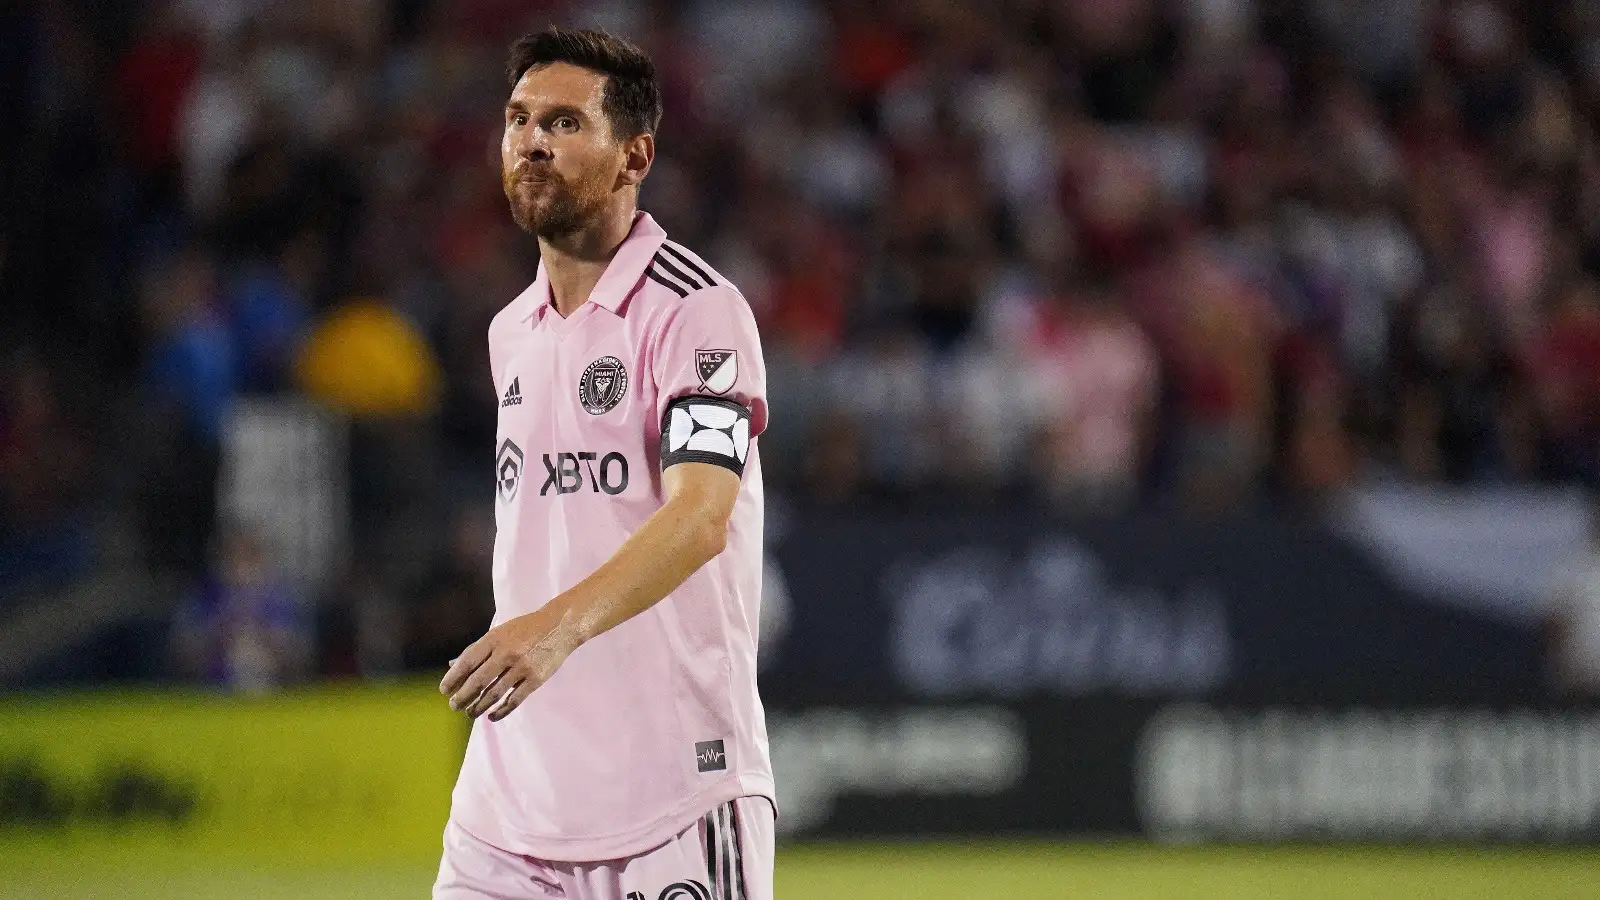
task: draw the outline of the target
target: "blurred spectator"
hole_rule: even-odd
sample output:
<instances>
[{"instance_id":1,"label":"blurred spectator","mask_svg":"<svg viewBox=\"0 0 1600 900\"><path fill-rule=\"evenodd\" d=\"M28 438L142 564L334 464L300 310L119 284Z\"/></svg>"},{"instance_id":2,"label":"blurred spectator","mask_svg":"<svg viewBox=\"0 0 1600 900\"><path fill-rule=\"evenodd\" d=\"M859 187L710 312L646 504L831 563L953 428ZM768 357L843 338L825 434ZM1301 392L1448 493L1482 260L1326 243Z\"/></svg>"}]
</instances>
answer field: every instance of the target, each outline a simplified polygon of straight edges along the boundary
<instances>
[{"instance_id":1,"label":"blurred spectator","mask_svg":"<svg viewBox=\"0 0 1600 900\"><path fill-rule=\"evenodd\" d=\"M329 312L310 332L295 362L295 381L308 396L349 417L352 526L358 551L366 553L387 579L377 592L386 595L428 564L430 554L437 551L432 526L441 492L435 413L442 390L440 365L433 351L416 327L389 305L374 297L353 297Z\"/></svg>"},{"instance_id":2,"label":"blurred spectator","mask_svg":"<svg viewBox=\"0 0 1600 900\"><path fill-rule=\"evenodd\" d=\"M241 390L251 392L276 392L288 386L292 356L306 327L318 276L316 269L322 249L316 232L305 231L287 243L276 261L254 260L243 265L230 282L228 304L236 356L240 364Z\"/></svg>"},{"instance_id":3,"label":"blurred spectator","mask_svg":"<svg viewBox=\"0 0 1600 900\"><path fill-rule=\"evenodd\" d=\"M807 442L810 449L805 458L801 482L806 497L813 502L825 505L841 505L861 499L868 491L868 473L865 447L858 423L851 416L835 411L816 421L813 434Z\"/></svg>"},{"instance_id":4,"label":"blurred spectator","mask_svg":"<svg viewBox=\"0 0 1600 900\"><path fill-rule=\"evenodd\" d=\"M494 612L493 592L489 577L493 543L493 509L475 507L458 515L451 524L443 558L422 580L411 608L403 652L405 669L442 673L462 649L478 639L488 628Z\"/></svg>"},{"instance_id":5,"label":"blurred spectator","mask_svg":"<svg viewBox=\"0 0 1600 900\"><path fill-rule=\"evenodd\" d=\"M143 287L143 310L149 338L145 382L152 408L172 412L187 432L202 443L216 443L237 384L237 367L231 340L222 317L214 264L209 254L195 248L150 271Z\"/></svg>"},{"instance_id":6,"label":"blurred spectator","mask_svg":"<svg viewBox=\"0 0 1600 900\"><path fill-rule=\"evenodd\" d=\"M190 594L178 610L173 623L172 653L182 675L233 691L258 692L279 687L308 675L311 644L306 614L302 602L273 563L269 551L260 538L245 528L231 527L221 534L213 569Z\"/></svg>"},{"instance_id":7,"label":"blurred spectator","mask_svg":"<svg viewBox=\"0 0 1600 900\"><path fill-rule=\"evenodd\" d=\"M1179 454L1178 481L1181 501L1196 509L1219 509L1249 497L1269 460L1272 348L1278 338L1279 321L1262 293L1236 276L1213 248L1191 236L1179 237L1167 258L1148 268L1136 291L1165 353L1173 387L1174 435Z\"/></svg>"},{"instance_id":8,"label":"blurred spectator","mask_svg":"<svg viewBox=\"0 0 1600 900\"><path fill-rule=\"evenodd\" d=\"M230 32L213 38L207 49L206 59L186 95L178 116L178 140L181 157L185 201L191 213L203 221L215 215L223 202L224 180L228 170L257 127L260 101L245 77L242 63L252 51L252 46Z\"/></svg>"},{"instance_id":9,"label":"blurred spectator","mask_svg":"<svg viewBox=\"0 0 1600 900\"><path fill-rule=\"evenodd\" d=\"M753 233L756 272L750 286L759 320L770 328L773 345L811 359L826 359L839 351L845 341L854 266L853 251L821 215L802 209L786 213L790 201L783 195L759 195L753 199L747 220Z\"/></svg>"},{"instance_id":10,"label":"blurred spectator","mask_svg":"<svg viewBox=\"0 0 1600 900\"><path fill-rule=\"evenodd\" d=\"M1399 365L1400 392L1397 424L1402 468L1414 478L1455 482L1497 480L1516 474L1517 462L1530 456L1528 448L1517 445L1526 436L1510 418L1521 414L1512 362L1491 329L1487 313L1458 289L1443 287L1426 294L1411 308L1402 345L1407 348Z\"/></svg>"},{"instance_id":11,"label":"blurred spectator","mask_svg":"<svg viewBox=\"0 0 1600 900\"><path fill-rule=\"evenodd\" d=\"M1554 292L1548 322L1530 344L1528 354L1534 400L1543 426L1544 442L1543 454L1548 472L1559 479L1579 481L1592 489L1600 489L1600 288L1588 278L1572 278Z\"/></svg>"},{"instance_id":12,"label":"blurred spectator","mask_svg":"<svg viewBox=\"0 0 1600 900\"><path fill-rule=\"evenodd\" d=\"M179 158L178 131L180 115L203 62L204 44L186 25L175 3L157 9L117 64L116 81L119 97L132 128L129 152L132 162L144 176L159 183L172 180L176 175Z\"/></svg>"},{"instance_id":13,"label":"blurred spectator","mask_svg":"<svg viewBox=\"0 0 1600 900\"><path fill-rule=\"evenodd\" d=\"M1285 390L1277 400L1286 407L1280 413L1288 430L1278 436L1282 442L1279 476L1280 486L1291 499L1308 502L1336 494L1339 489L1352 485L1361 473L1365 460L1351 421L1354 416L1350 379L1342 373L1332 353L1313 347L1303 348L1304 355L1280 383Z\"/></svg>"},{"instance_id":14,"label":"blurred spectator","mask_svg":"<svg viewBox=\"0 0 1600 900\"><path fill-rule=\"evenodd\" d=\"M108 482L94 469L84 435L66 417L49 374L36 354L24 351L5 367L0 397L0 593L21 580L45 578L56 582L83 570L88 562L86 526L82 518L88 496Z\"/></svg>"},{"instance_id":15,"label":"blurred spectator","mask_svg":"<svg viewBox=\"0 0 1600 900\"><path fill-rule=\"evenodd\" d=\"M234 396L238 377L232 340L219 313L215 268L209 253L192 248L171 261L148 270L140 291L148 344L142 391L137 400L139 427L133 434L143 477L137 481L141 525L151 560L157 567L194 576L202 572L216 511L216 484L223 427Z\"/></svg>"},{"instance_id":16,"label":"blurred spectator","mask_svg":"<svg viewBox=\"0 0 1600 900\"><path fill-rule=\"evenodd\" d=\"M1125 309L1109 281L1076 286L1060 275L1048 294L1038 303L1021 344L1029 402L1037 411L1040 434L1035 460L1035 489L1056 504L1075 509L1106 511L1126 510L1136 498L1150 440L1157 397L1157 371L1154 347Z\"/></svg>"},{"instance_id":17,"label":"blurred spectator","mask_svg":"<svg viewBox=\"0 0 1600 900\"><path fill-rule=\"evenodd\" d=\"M907 249L905 274L910 302L906 325L932 348L939 351L954 351L973 337L979 322L979 307L988 261L983 239L975 231L935 228L915 235Z\"/></svg>"}]
</instances>

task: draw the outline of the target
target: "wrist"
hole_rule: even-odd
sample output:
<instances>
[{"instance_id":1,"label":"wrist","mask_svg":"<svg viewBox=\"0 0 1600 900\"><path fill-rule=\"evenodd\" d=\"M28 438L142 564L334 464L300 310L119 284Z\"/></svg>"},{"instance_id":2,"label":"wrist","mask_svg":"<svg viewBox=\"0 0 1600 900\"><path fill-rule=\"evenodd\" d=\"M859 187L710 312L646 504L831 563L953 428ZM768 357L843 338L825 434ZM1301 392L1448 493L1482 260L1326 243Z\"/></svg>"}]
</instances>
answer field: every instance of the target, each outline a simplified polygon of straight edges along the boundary
<instances>
[{"instance_id":1,"label":"wrist","mask_svg":"<svg viewBox=\"0 0 1600 900\"><path fill-rule=\"evenodd\" d=\"M585 643L594 636L591 622L592 616L587 615L587 606L569 592L560 595L552 601L551 605L559 607L554 611L557 623L552 630L553 635L566 648L573 650Z\"/></svg>"}]
</instances>

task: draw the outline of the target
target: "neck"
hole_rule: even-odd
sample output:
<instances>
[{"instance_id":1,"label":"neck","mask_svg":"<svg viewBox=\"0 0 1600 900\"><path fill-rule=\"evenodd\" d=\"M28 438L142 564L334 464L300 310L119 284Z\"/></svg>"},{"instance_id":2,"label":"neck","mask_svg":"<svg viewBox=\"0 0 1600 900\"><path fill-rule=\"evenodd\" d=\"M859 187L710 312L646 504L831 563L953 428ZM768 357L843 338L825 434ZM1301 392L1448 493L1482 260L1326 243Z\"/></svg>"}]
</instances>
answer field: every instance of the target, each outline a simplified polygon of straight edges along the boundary
<instances>
[{"instance_id":1,"label":"neck","mask_svg":"<svg viewBox=\"0 0 1600 900\"><path fill-rule=\"evenodd\" d=\"M545 267L555 308L562 317L568 317L586 302L610 262L632 228L636 205L630 197L627 201L609 211L587 229L551 240L539 239L541 259Z\"/></svg>"}]
</instances>

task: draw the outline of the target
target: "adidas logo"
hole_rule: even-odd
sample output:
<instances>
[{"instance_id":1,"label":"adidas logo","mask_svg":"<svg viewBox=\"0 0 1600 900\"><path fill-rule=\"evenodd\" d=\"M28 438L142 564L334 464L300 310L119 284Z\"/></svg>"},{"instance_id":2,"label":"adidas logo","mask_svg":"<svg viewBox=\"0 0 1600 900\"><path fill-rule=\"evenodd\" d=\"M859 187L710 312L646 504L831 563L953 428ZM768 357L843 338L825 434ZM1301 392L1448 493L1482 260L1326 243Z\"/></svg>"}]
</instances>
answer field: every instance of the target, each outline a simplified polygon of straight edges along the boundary
<instances>
[{"instance_id":1,"label":"adidas logo","mask_svg":"<svg viewBox=\"0 0 1600 900\"><path fill-rule=\"evenodd\" d=\"M522 397L520 389L520 379L515 377L507 389L500 405L503 408L522 404Z\"/></svg>"}]
</instances>

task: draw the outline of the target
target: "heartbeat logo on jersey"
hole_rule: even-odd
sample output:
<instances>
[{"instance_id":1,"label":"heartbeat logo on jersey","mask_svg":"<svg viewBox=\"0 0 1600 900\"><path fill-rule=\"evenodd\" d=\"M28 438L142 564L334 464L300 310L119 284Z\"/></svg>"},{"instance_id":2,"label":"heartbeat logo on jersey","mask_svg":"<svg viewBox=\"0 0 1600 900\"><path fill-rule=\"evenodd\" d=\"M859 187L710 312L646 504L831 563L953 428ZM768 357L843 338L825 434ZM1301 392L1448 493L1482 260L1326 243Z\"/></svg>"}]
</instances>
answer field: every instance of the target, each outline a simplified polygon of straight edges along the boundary
<instances>
[{"instance_id":1,"label":"heartbeat logo on jersey","mask_svg":"<svg viewBox=\"0 0 1600 900\"><path fill-rule=\"evenodd\" d=\"M726 394L734 385L737 379L737 352L732 350L696 350L696 361L701 388L717 395Z\"/></svg>"},{"instance_id":2,"label":"heartbeat logo on jersey","mask_svg":"<svg viewBox=\"0 0 1600 900\"><path fill-rule=\"evenodd\" d=\"M613 356L606 356L595 360L587 367L580 380L579 391L579 400L584 409L592 415L600 415L616 407L624 395L628 385L628 375L621 361Z\"/></svg>"},{"instance_id":3,"label":"heartbeat logo on jersey","mask_svg":"<svg viewBox=\"0 0 1600 900\"><path fill-rule=\"evenodd\" d=\"M695 754L699 773L727 770L727 761L724 746L724 740L718 740L698 742L695 745Z\"/></svg>"},{"instance_id":4,"label":"heartbeat logo on jersey","mask_svg":"<svg viewBox=\"0 0 1600 900\"><path fill-rule=\"evenodd\" d=\"M524 463L523 451L512 441L506 439L500 447L496 459L496 474L497 494L505 503L513 500L517 492Z\"/></svg>"}]
</instances>

